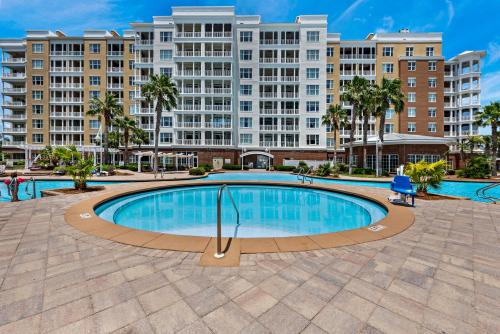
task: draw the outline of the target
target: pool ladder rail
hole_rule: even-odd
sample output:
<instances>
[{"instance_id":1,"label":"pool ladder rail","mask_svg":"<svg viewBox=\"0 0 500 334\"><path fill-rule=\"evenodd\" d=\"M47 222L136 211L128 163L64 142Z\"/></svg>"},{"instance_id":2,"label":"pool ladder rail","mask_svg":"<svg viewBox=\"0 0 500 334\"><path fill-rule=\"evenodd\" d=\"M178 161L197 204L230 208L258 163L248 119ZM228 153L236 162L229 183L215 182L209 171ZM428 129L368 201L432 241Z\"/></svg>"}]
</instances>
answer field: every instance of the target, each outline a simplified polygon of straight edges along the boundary
<instances>
[{"instance_id":1,"label":"pool ladder rail","mask_svg":"<svg viewBox=\"0 0 500 334\"><path fill-rule=\"evenodd\" d=\"M223 192L225 189L231 201L232 205L236 212L237 216L237 226L241 225L240 224L240 214L227 184L223 184L223 185L219 187L217 198L217 250L213 257L218 259L223 258L225 254L222 250L222 225L221 227L222 209L221 205Z\"/></svg>"},{"instance_id":2,"label":"pool ladder rail","mask_svg":"<svg viewBox=\"0 0 500 334\"><path fill-rule=\"evenodd\" d=\"M476 191L476 196L484 200L486 200L496 203L500 202L500 198L497 198L486 194L486 190L487 191L494 188L499 185L500 185L500 183L491 183L481 188Z\"/></svg>"},{"instance_id":3,"label":"pool ladder rail","mask_svg":"<svg viewBox=\"0 0 500 334\"><path fill-rule=\"evenodd\" d=\"M312 173L312 168L308 168L307 171L304 168L300 168L298 173L297 178L302 183L308 182L311 184L313 183L313 179L310 175L311 171Z\"/></svg>"}]
</instances>

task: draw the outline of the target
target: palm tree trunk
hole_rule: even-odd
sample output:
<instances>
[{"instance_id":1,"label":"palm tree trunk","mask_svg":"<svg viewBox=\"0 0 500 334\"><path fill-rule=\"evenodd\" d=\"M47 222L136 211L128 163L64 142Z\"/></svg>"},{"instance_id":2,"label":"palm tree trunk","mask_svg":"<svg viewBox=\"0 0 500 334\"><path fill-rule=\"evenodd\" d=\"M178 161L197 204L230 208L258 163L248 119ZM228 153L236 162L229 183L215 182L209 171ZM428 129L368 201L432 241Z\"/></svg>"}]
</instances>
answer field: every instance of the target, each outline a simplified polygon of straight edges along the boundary
<instances>
[{"instance_id":1,"label":"palm tree trunk","mask_svg":"<svg viewBox=\"0 0 500 334\"><path fill-rule=\"evenodd\" d=\"M155 144L154 155L154 169L155 179L158 172L158 163L159 143L160 122L161 117L162 107L163 102L159 100L157 101L156 110L155 131L155 141L154 146Z\"/></svg>"},{"instance_id":2,"label":"palm tree trunk","mask_svg":"<svg viewBox=\"0 0 500 334\"><path fill-rule=\"evenodd\" d=\"M351 111L351 129L350 133L349 150L349 175L353 174L352 173L353 152L353 146L354 138L356 127L356 117L355 113L356 107L353 103L353 107Z\"/></svg>"},{"instance_id":3,"label":"palm tree trunk","mask_svg":"<svg viewBox=\"0 0 500 334\"><path fill-rule=\"evenodd\" d=\"M337 129L334 129L334 166L338 165L337 164L337 142L336 144L337 138Z\"/></svg>"},{"instance_id":4,"label":"palm tree trunk","mask_svg":"<svg viewBox=\"0 0 500 334\"><path fill-rule=\"evenodd\" d=\"M368 120L369 116L367 112L363 117L363 166L366 170L367 166L367 140L368 124Z\"/></svg>"},{"instance_id":5,"label":"palm tree trunk","mask_svg":"<svg viewBox=\"0 0 500 334\"><path fill-rule=\"evenodd\" d=\"M128 163L128 151L129 135L129 131L128 129L124 129L124 162L125 164Z\"/></svg>"},{"instance_id":6,"label":"palm tree trunk","mask_svg":"<svg viewBox=\"0 0 500 334\"><path fill-rule=\"evenodd\" d=\"M379 174L382 174L382 166L383 148L383 144L385 128L385 112L382 112L380 116L379 129L379 133L380 147L378 150L378 161L377 165L379 172ZM381 175L376 175L379 176Z\"/></svg>"},{"instance_id":7,"label":"palm tree trunk","mask_svg":"<svg viewBox=\"0 0 500 334\"><path fill-rule=\"evenodd\" d=\"M498 144L498 135L497 128L498 124L494 119L491 123L492 131L492 138L491 136L492 141L491 156L492 172L492 176L497 176L497 168L496 163Z\"/></svg>"},{"instance_id":8,"label":"palm tree trunk","mask_svg":"<svg viewBox=\"0 0 500 334\"><path fill-rule=\"evenodd\" d=\"M108 164L109 162L109 136L108 129L110 122L110 118L107 116L105 116L104 119L103 135L103 145L104 155L103 162L104 164Z\"/></svg>"}]
</instances>

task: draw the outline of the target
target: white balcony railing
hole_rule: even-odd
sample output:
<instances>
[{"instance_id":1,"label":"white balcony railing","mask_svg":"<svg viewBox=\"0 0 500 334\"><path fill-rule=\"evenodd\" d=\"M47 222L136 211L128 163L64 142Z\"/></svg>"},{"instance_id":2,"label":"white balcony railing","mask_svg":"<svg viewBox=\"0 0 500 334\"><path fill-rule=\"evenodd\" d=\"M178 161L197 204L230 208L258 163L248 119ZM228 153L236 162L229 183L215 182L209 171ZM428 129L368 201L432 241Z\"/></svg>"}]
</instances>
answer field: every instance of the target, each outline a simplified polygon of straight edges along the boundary
<instances>
[{"instance_id":1,"label":"white balcony railing","mask_svg":"<svg viewBox=\"0 0 500 334\"><path fill-rule=\"evenodd\" d=\"M51 67L50 70L52 72L83 72L83 67Z\"/></svg>"},{"instance_id":2,"label":"white balcony railing","mask_svg":"<svg viewBox=\"0 0 500 334\"><path fill-rule=\"evenodd\" d=\"M119 73L123 72L123 67L108 67L107 70L108 73Z\"/></svg>"},{"instance_id":3,"label":"white balcony railing","mask_svg":"<svg viewBox=\"0 0 500 334\"><path fill-rule=\"evenodd\" d=\"M205 32L205 37L210 38L231 38L232 36L232 32Z\"/></svg>"},{"instance_id":4,"label":"white balcony railing","mask_svg":"<svg viewBox=\"0 0 500 334\"><path fill-rule=\"evenodd\" d=\"M204 145L209 146L231 146L232 144L232 143L231 139L205 139L204 141Z\"/></svg>"},{"instance_id":5,"label":"white balcony railing","mask_svg":"<svg viewBox=\"0 0 500 334\"><path fill-rule=\"evenodd\" d=\"M202 52L201 50L197 50L195 51L178 51L176 52L176 56L181 57L200 57L202 56Z\"/></svg>"},{"instance_id":6,"label":"white balcony railing","mask_svg":"<svg viewBox=\"0 0 500 334\"><path fill-rule=\"evenodd\" d=\"M177 108L178 111L201 111L201 105L178 105Z\"/></svg>"},{"instance_id":7,"label":"white balcony railing","mask_svg":"<svg viewBox=\"0 0 500 334\"><path fill-rule=\"evenodd\" d=\"M260 130L263 131L277 131L278 127L277 125L260 125Z\"/></svg>"},{"instance_id":8,"label":"white balcony railing","mask_svg":"<svg viewBox=\"0 0 500 334\"><path fill-rule=\"evenodd\" d=\"M224 129L230 129L232 126L233 125L229 122L205 122L204 124L205 128L209 128Z\"/></svg>"},{"instance_id":9,"label":"white balcony railing","mask_svg":"<svg viewBox=\"0 0 500 334\"><path fill-rule=\"evenodd\" d=\"M22 64L26 62L26 58L3 58L2 61L2 63L7 63Z\"/></svg>"},{"instance_id":10,"label":"white balcony railing","mask_svg":"<svg viewBox=\"0 0 500 334\"><path fill-rule=\"evenodd\" d=\"M82 118L84 117L84 113L74 112L57 112L53 111L49 113L51 117L65 118Z\"/></svg>"},{"instance_id":11,"label":"white balcony railing","mask_svg":"<svg viewBox=\"0 0 500 334\"><path fill-rule=\"evenodd\" d=\"M185 87L183 87L179 89L179 93L182 94L201 94L202 92L201 88Z\"/></svg>"},{"instance_id":12,"label":"white balcony railing","mask_svg":"<svg viewBox=\"0 0 500 334\"><path fill-rule=\"evenodd\" d=\"M2 76L3 79L26 79L26 73L3 73Z\"/></svg>"},{"instance_id":13,"label":"white balcony railing","mask_svg":"<svg viewBox=\"0 0 500 334\"><path fill-rule=\"evenodd\" d=\"M51 89L83 89L83 84L77 83L51 83L50 86Z\"/></svg>"},{"instance_id":14,"label":"white balcony railing","mask_svg":"<svg viewBox=\"0 0 500 334\"><path fill-rule=\"evenodd\" d=\"M84 53L83 51L51 51L50 54L50 56L74 56L81 57L85 54Z\"/></svg>"},{"instance_id":15,"label":"white balcony railing","mask_svg":"<svg viewBox=\"0 0 500 334\"><path fill-rule=\"evenodd\" d=\"M3 93L6 94L23 94L27 92L26 88L10 88L4 87L3 89Z\"/></svg>"},{"instance_id":16,"label":"white balcony railing","mask_svg":"<svg viewBox=\"0 0 500 334\"><path fill-rule=\"evenodd\" d=\"M124 52L122 51L108 51L107 54L107 56L123 56L124 54Z\"/></svg>"},{"instance_id":17,"label":"white balcony railing","mask_svg":"<svg viewBox=\"0 0 500 334\"><path fill-rule=\"evenodd\" d=\"M206 51L205 54L206 57L232 57L232 52L230 51Z\"/></svg>"},{"instance_id":18,"label":"white balcony railing","mask_svg":"<svg viewBox=\"0 0 500 334\"><path fill-rule=\"evenodd\" d=\"M299 131L299 126L297 125L282 125L281 128L282 131Z\"/></svg>"},{"instance_id":19,"label":"white balcony railing","mask_svg":"<svg viewBox=\"0 0 500 334\"><path fill-rule=\"evenodd\" d=\"M178 38L200 38L202 37L202 33L200 32L177 32L175 36Z\"/></svg>"},{"instance_id":20,"label":"white balcony railing","mask_svg":"<svg viewBox=\"0 0 500 334\"><path fill-rule=\"evenodd\" d=\"M202 127L202 123L200 122L177 122L177 126L181 128L200 128Z\"/></svg>"},{"instance_id":21,"label":"white balcony railing","mask_svg":"<svg viewBox=\"0 0 500 334\"><path fill-rule=\"evenodd\" d=\"M295 115L299 114L299 110L297 109L282 109L281 112L282 114L289 115Z\"/></svg>"},{"instance_id":22,"label":"white balcony railing","mask_svg":"<svg viewBox=\"0 0 500 334\"><path fill-rule=\"evenodd\" d=\"M176 71L175 74L177 76L193 76L198 77L196 76L201 76L201 70L179 70L181 71Z\"/></svg>"},{"instance_id":23,"label":"white balcony railing","mask_svg":"<svg viewBox=\"0 0 500 334\"><path fill-rule=\"evenodd\" d=\"M22 101L4 101L3 105L8 108L17 107L26 107L26 102Z\"/></svg>"},{"instance_id":24,"label":"white balcony railing","mask_svg":"<svg viewBox=\"0 0 500 334\"><path fill-rule=\"evenodd\" d=\"M27 116L24 114L5 114L4 116L3 114L3 119L6 120L23 120L27 119Z\"/></svg>"},{"instance_id":25,"label":"white balcony railing","mask_svg":"<svg viewBox=\"0 0 500 334\"><path fill-rule=\"evenodd\" d=\"M260 141L259 144L261 147L276 147L278 146L278 142L276 141Z\"/></svg>"},{"instance_id":26,"label":"white balcony railing","mask_svg":"<svg viewBox=\"0 0 500 334\"><path fill-rule=\"evenodd\" d=\"M231 111L231 106L229 105L206 105L205 108L205 110L210 111ZM201 106L200 109L201 111Z\"/></svg>"},{"instance_id":27,"label":"white balcony railing","mask_svg":"<svg viewBox=\"0 0 500 334\"><path fill-rule=\"evenodd\" d=\"M83 98L69 98L57 97L53 97L50 99L50 103L83 103Z\"/></svg>"},{"instance_id":28,"label":"white balcony railing","mask_svg":"<svg viewBox=\"0 0 500 334\"><path fill-rule=\"evenodd\" d=\"M55 132L83 132L84 130L83 126L50 126L50 131Z\"/></svg>"},{"instance_id":29,"label":"white balcony railing","mask_svg":"<svg viewBox=\"0 0 500 334\"><path fill-rule=\"evenodd\" d=\"M230 77L231 75L231 71L229 70L206 70L205 73L206 76L221 77Z\"/></svg>"},{"instance_id":30,"label":"white balcony railing","mask_svg":"<svg viewBox=\"0 0 500 334\"><path fill-rule=\"evenodd\" d=\"M263 108L265 109L260 109L260 114L269 115L278 114L278 110L277 109L273 109Z\"/></svg>"},{"instance_id":31,"label":"white balcony railing","mask_svg":"<svg viewBox=\"0 0 500 334\"><path fill-rule=\"evenodd\" d=\"M108 84L107 87L109 89L122 89L124 88L124 84L119 84L113 83L115 84Z\"/></svg>"},{"instance_id":32,"label":"white balcony railing","mask_svg":"<svg viewBox=\"0 0 500 334\"><path fill-rule=\"evenodd\" d=\"M26 133L26 128L16 127L12 128L5 128L3 129L5 133Z\"/></svg>"},{"instance_id":33,"label":"white balcony railing","mask_svg":"<svg viewBox=\"0 0 500 334\"><path fill-rule=\"evenodd\" d=\"M230 88L212 88L209 87L205 88L205 93L208 94L232 94L232 89Z\"/></svg>"}]
</instances>

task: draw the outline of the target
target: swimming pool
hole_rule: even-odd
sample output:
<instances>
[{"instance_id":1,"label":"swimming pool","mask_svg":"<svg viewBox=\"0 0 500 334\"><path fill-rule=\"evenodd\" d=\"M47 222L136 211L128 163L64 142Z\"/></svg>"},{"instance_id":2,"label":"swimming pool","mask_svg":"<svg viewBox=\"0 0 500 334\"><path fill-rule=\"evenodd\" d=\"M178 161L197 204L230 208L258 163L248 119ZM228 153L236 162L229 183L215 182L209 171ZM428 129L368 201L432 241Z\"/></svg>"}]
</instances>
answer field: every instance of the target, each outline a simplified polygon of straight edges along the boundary
<instances>
[{"instance_id":1,"label":"swimming pool","mask_svg":"<svg viewBox=\"0 0 500 334\"><path fill-rule=\"evenodd\" d=\"M222 196L222 235L226 237L283 237L318 234L348 230L364 227L383 219L387 213L385 208L374 202L354 196L324 190L287 186L253 185L229 185L230 190L240 214L240 224L237 225L236 213L228 196ZM124 196L104 203L96 208L95 212L102 218L122 226L149 231L181 235L202 236L215 236L217 217L217 193L220 186L211 185L162 189Z\"/></svg>"},{"instance_id":2,"label":"swimming pool","mask_svg":"<svg viewBox=\"0 0 500 334\"><path fill-rule=\"evenodd\" d=\"M64 188L73 188L74 186L73 181L67 180L36 180L36 198L40 198L42 189L43 190L57 189ZM19 190L19 196L18 194L20 200L26 200L31 199L32 186L30 181L26 190L26 183L21 183ZM9 202L11 199L8 193L7 187L2 181L0 184L0 202ZM103 181L89 181L87 184L91 186L122 183L123 182Z\"/></svg>"},{"instance_id":3,"label":"swimming pool","mask_svg":"<svg viewBox=\"0 0 500 334\"><path fill-rule=\"evenodd\" d=\"M242 180L259 181L272 181L299 182L296 175L284 173L249 172L235 172L233 173L225 173L209 174L206 180L234 180L238 181ZM476 201L484 201L484 200L476 196L476 191L481 188L489 184L488 182L471 182L449 181L443 181L441 188L432 188L430 192L437 194L466 197ZM341 184L356 186L361 186L381 188L390 188L390 182L358 181L338 180L332 179L314 178L314 183ZM487 191L487 194L494 197L500 198L500 187L496 187Z\"/></svg>"}]
</instances>

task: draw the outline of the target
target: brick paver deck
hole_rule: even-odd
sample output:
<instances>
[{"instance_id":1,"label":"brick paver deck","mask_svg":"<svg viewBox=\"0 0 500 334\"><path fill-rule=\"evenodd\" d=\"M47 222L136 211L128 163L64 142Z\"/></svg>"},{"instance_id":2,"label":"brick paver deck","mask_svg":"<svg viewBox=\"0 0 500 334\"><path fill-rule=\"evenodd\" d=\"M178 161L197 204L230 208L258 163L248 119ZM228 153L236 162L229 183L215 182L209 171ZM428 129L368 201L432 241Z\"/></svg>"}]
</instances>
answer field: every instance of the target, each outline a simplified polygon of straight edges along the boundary
<instances>
[{"instance_id":1,"label":"brick paver deck","mask_svg":"<svg viewBox=\"0 0 500 334\"><path fill-rule=\"evenodd\" d=\"M500 206L469 201L417 201L416 223L407 230L392 238L358 245L308 252L241 255L241 267L226 268L198 266L201 254L146 249L129 246L87 235L66 224L63 217L66 208L92 194L44 198L40 200L0 204L0 333L288 333L500 333ZM365 188L367 193L386 195L386 189Z\"/></svg>"}]
</instances>

